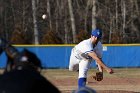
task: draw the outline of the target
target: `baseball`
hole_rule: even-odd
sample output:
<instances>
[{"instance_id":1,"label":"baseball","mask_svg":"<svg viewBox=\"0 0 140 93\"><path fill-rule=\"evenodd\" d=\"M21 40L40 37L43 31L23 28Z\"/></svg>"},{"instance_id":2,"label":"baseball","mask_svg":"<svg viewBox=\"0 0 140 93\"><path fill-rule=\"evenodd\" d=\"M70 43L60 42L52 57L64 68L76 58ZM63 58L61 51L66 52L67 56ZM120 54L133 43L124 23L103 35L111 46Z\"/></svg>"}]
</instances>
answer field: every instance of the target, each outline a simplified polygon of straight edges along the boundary
<instances>
[{"instance_id":1,"label":"baseball","mask_svg":"<svg viewBox=\"0 0 140 93\"><path fill-rule=\"evenodd\" d=\"M45 15L44 13L42 16L42 19L46 19L47 17L46 13Z\"/></svg>"}]
</instances>

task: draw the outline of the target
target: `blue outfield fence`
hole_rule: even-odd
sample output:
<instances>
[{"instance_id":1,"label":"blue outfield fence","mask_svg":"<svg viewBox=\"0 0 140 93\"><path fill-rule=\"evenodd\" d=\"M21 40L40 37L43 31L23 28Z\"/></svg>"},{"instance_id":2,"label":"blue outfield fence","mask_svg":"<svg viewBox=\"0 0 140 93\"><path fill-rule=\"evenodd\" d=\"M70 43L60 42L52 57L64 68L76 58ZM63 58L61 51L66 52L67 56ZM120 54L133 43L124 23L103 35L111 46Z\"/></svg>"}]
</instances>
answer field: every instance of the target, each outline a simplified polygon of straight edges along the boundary
<instances>
[{"instance_id":1,"label":"blue outfield fence","mask_svg":"<svg viewBox=\"0 0 140 93\"><path fill-rule=\"evenodd\" d=\"M103 59L104 63L110 67L140 67L140 44L125 44L121 45L117 44L112 45L104 44L103 47ZM69 63L69 59L71 51L74 45L41 45L35 46L23 45L15 45L16 48L20 51L24 48L26 48L35 53L40 59L44 68L68 68ZM3 52L0 56L0 68L4 68L6 66L6 62L7 58L5 54L5 52ZM91 66L95 67L95 62L94 63L93 61Z\"/></svg>"}]
</instances>

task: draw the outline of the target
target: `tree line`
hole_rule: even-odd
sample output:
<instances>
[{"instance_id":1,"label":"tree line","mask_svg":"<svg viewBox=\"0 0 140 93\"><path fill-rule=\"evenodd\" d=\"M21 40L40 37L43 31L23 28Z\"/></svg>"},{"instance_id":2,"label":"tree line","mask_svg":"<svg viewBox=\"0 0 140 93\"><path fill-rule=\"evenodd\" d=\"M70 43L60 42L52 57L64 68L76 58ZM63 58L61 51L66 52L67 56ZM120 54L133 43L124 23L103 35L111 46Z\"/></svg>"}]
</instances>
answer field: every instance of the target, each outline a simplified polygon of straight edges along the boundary
<instances>
[{"instance_id":1,"label":"tree line","mask_svg":"<svg viewBox=\"0 0 140 93\"><path fill-rule=\"evenodd\" d=\"M140 43L140 17L139 19L140 13L140 0L0 0L0 37L2 37L11 42L14 44L72 44L80 42L82 40L89 38L92 30L93 29L97 27L101 28L103 32L103 37L102 42L105 44L121 44ZM42 19L42 17L43 13L44 14L48 15L46 19Z\"/></svg>"}]
</instances>

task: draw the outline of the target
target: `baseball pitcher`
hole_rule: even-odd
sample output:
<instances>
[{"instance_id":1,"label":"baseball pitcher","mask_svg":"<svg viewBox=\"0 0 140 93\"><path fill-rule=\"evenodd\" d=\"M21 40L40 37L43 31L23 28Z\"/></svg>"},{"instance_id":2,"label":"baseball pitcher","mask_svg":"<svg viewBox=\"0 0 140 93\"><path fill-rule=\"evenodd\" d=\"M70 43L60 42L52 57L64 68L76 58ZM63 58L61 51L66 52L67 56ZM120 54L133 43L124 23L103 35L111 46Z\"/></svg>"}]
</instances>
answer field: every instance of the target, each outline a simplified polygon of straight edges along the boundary
<instances>
[{"instance_id":1,"label":"baseball pitcher","mask_svg":"<svg viewBox=\"0 0 140 93\"><path fill-rule=\"evenodd\" d=\"M96 61L98 66L99 66L99 71L103 72L101 71L104 69L109 73L113 73L113 70L105 65L102 61L101 59L102 53L101 49L99 48L102 48L102 44L101 44L100 40L102 36L102 32L101 29L97 28L91 32L91 38L87 39L82 41L78 44L72 49L69 63L69 70L72 71L79 71L78 82L78 87L81 88L79 87L84 87L86 85L87 75L88 70L93 59L94 60Z\"/></svg>"}]
</instances>

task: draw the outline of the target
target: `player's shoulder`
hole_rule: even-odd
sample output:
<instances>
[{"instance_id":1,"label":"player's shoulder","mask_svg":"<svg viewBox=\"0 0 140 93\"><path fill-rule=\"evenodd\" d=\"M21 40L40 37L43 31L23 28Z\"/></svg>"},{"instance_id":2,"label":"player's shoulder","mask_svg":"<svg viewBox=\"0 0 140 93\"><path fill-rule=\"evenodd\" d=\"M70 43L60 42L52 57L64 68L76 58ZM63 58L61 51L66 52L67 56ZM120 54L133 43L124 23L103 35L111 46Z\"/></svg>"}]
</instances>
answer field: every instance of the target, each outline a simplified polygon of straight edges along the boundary
<instances>
[{"instance_id":1,"label":"player's shoulder","mask_svg":"<svg viewBox=\"0 0 140 93\"><path fill-rule=\"evenodd\" d=\"M102 42L100 40L97 44L97 46L102 46Z\"/></svg>"},{"instance_id":2,"label":"player's shoulder","mask_svg":"<svg viewBox=\"0 0 140 93\"><path fill-rule=\"evenodd\" d=\"M87 44L91 42L91 40L90 39L86 39L82 41L82 43Z\"/></svg>"},{"instance_id":3,"label":"player's shoulder","mask_svg":"<svg viewBox=\"0 0 140 93\"><path fill-rule=\"evenodd\" d=\"M76 48L81 50L84 51L85 49L85 51L91 46L90 41L90 39L87 39L82 41L77 45L75 46Z\"/></svg>"},{"instance_id":4,"label":"player's shoulder","mask_svg":"<svg viewBox=\"0 0 140 93\"><path fill-rule=\"evenodd\" d=\"M99 41L95 47L94 49L102 49L103 47L102 42Z\"/></svg>"}]
</instances>

